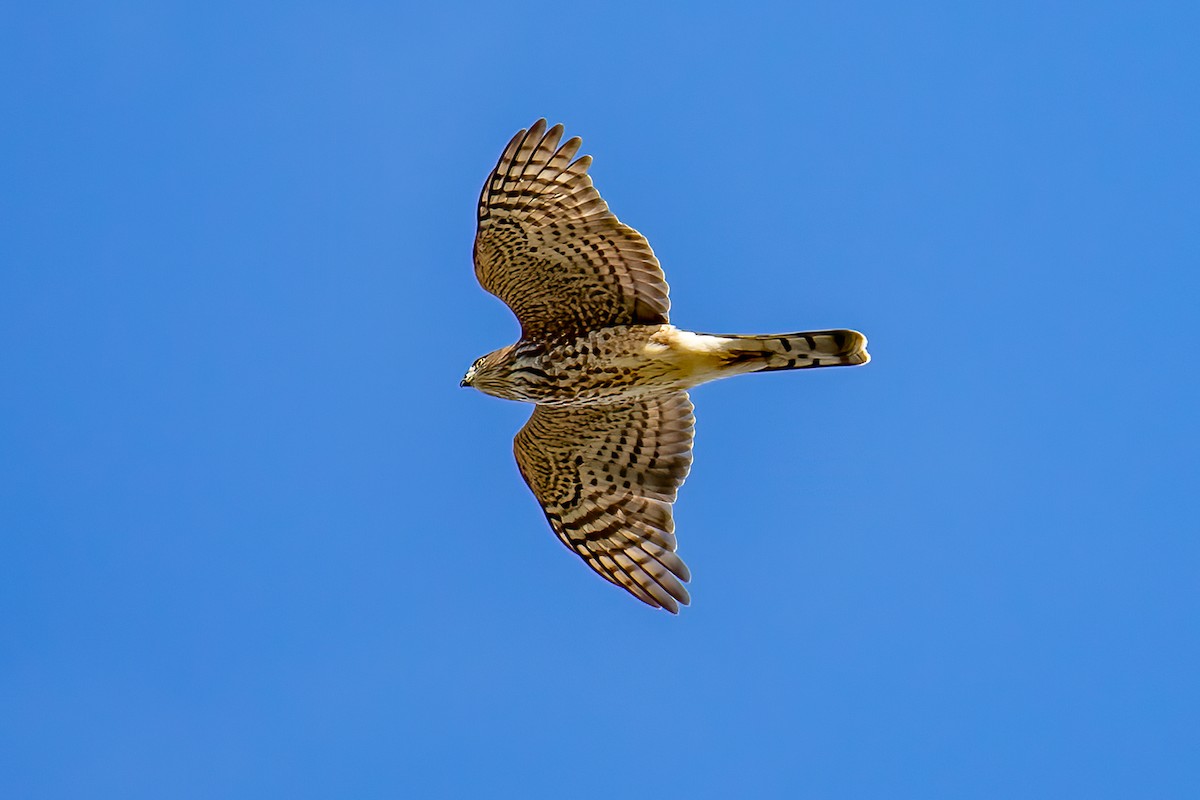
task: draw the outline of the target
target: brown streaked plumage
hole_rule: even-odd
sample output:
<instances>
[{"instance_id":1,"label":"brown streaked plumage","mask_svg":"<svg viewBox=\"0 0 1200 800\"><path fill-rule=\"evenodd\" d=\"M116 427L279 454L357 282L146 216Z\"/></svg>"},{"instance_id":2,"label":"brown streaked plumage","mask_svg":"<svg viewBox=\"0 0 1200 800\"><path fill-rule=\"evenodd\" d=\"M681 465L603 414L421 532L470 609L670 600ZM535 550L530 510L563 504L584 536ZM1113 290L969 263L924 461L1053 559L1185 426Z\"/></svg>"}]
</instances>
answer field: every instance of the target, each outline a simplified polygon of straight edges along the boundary
<instances>
[{"instance_id":1,"label":"brown streaked plumage","mask_svg":"<svg viewBox=\"0 0 1200 800\"><path fill-rule=\"evenodd\" d=\"M668 287L658 262L645 238L613 216L588 177L589 156L574 158L582 141L575 137L560 145L563 127L540 121L513 137L484 186L479 205L474 261L479 283L511 307L522 327L520 341L478 359L461 382L497 397L536 403L534 413L513 441L518 467L558 537L600 575L648 604L675 612L690 599L683 585L691 576L677 554L671 505L691 466L694 417L686 389L711 380L742 373L867 364L866 337L848 329L765 335L709 335L680 330L669 323Z\"/></svg>"},{"instance_id":2,"label":"brown streaked plumage","mask_svg":"<svg viewBox=\"0 0 1200 800\"><path fill-rule=\"evenodd\" d=\"M671 505L690 468L693 432L692 406L685 391L611 404L576 406L539 406L514 440L514 452L521 473L540 502L551 525L561 540L600 574L646 602L676 611L679 603L687 604L690 598L682 583L691 576L677 554Z\"/></svg>"}]
</instances>

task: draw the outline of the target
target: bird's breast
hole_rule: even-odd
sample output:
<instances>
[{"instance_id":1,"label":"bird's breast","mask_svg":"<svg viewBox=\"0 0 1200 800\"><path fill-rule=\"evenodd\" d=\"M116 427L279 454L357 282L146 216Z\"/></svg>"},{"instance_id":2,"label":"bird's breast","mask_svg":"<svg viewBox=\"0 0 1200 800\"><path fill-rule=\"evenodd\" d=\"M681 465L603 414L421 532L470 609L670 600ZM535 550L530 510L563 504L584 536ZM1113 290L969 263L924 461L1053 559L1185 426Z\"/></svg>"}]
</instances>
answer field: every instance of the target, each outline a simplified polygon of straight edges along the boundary
<instances>
[{"instance_id":1,"label":"bird's breast","mask_svg":"<svg viewBox=\"0 0 1200 800\"><path fill-rule=\"evenodd\" d=\"M669 325L621 326L595 330L573 339L551 343L527 364L518 364L514 371L523 375L524 399L544 405L582 405L614 402L684 389L706 380L720 362L712 337L681 331Z\"/></svg>"}]
</instances>

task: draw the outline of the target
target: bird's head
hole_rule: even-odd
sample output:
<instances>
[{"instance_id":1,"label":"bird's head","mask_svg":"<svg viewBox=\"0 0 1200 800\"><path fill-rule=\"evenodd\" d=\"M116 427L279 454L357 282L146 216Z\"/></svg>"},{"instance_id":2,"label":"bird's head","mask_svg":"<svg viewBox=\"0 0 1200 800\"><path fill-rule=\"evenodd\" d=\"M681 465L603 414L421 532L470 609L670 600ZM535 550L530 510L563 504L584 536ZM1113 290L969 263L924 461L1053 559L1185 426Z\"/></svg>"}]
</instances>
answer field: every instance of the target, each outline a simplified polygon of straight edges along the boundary
<instances>
[{"instance_id":1,"label":"bird's head","mask_svg":"<svg viewBox=\"0 0 1200 800\"><path fill-rule=\"evenodd\" d=\"M533 399L526 390L531 378L528 369L531 359L543 349L539 346L531 347L524 343L518 343L492 352L475 360L460 382L460 386L468 386L490 395L507 399L528 401Z\"/></svg>"},{"instance_id":2,"label":"bird's head","mask_svg":"<svg viewBox=\"0 0 1200 800\"><path fill-rule=\"evenodd\" d=\"M510 348L502 348L479 358L472 364L460 382L460 386L474 388L484 393L502 397L506 396L505 389L510 384L509 377L511 362Z\"/></svg>"}]
</instances>

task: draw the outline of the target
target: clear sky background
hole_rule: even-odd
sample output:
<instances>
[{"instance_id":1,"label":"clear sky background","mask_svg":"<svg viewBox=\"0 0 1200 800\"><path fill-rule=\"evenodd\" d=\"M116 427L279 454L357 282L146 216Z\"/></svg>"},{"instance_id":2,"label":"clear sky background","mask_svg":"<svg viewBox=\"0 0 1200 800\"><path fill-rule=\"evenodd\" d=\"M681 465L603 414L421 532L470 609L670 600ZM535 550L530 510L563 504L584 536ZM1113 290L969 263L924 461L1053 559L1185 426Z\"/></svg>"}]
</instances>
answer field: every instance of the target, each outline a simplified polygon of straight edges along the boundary
<instances>
[{"instance_id":1,"label":"clear sky background","mask_svg":"<svg viewBox=\"0 0 1200 800\"><path fill-rule=\"evenodd\" d=\"M6 3L0 29L0 797L464 797L1185 798L1200 784L1200 562L1197 337L1200 253L1200 11L1191 3L318 4ZM677 617L648 609L598 578L556 541L518 474L509 448L529 410L457 386L471 360L516 338L510 312L476 285L470 259L477 191L511 134L542 115L583 137L597 184L616 213L649 237L668 274L676 323L702 331L768 332L846 326L866 332L874 359L868 368L747 377L697 389L697 460L676 509L680 549L693 570L693 605Z\"/></svg>"}]
</instances>

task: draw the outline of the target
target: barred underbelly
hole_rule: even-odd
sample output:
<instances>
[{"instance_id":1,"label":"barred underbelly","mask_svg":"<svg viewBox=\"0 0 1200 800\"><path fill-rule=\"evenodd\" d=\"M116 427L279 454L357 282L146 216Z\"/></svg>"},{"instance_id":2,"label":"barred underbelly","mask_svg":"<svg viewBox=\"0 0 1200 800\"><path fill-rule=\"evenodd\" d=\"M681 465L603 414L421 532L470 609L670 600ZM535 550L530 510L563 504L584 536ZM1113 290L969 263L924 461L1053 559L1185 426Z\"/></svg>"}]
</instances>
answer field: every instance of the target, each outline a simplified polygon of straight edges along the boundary
<instances>
[{"instance_id":1,"label":"barred underbelly","mask_svg":"<svg viewBox=\"0 0 1200 800\"><path fill-rule=\"evenodd\" d=\"M579 380L566 380L553 384L531 387L525 400L548 406L575 406L610 403L643 398L649 396L668 393L686 388L682 381L663 378L640 381L634 375L622 375L587 374L578 376Z\"/></svg>"},{"instance_id":2,"label":"barred underbelly","mask_svg":"<svg viewBox=\"0 0 1200 800\"><path fill-rule=\"evenodd\" d=\"M618 402L677 391L695 383L688 378L693 370L680 361L680 353L661 339L674 328L663 326L625 326L595 330L575 340L557 342L515 364L510 376L522 400L545 405L570 406Z\"/></svg>"},{"instance_id":3,"label":"barred underbelly","mask_svg":"<svg viewBox=\"0 0 1200 800\"><path fill-rule=\"evenodd\" d=\"M574 406L619 402L684 390L719 376L720 371L727 368L727 359L720 351L722 339L677 330L669 325L611 327L590 332L576 339L549 343L521 342L514 346L506 373L488 379L488 385L478 385L483 390L506 398L553 406Z\"/></svg>"}]
</instances>

